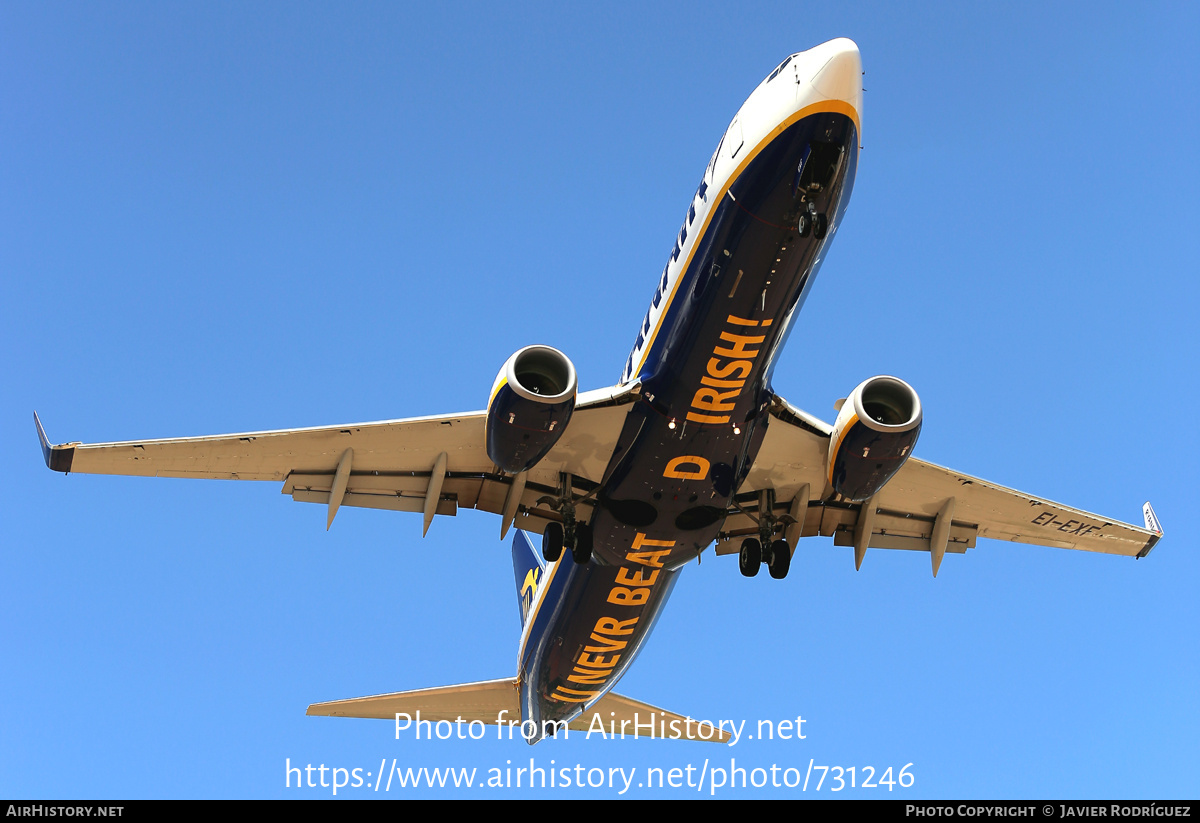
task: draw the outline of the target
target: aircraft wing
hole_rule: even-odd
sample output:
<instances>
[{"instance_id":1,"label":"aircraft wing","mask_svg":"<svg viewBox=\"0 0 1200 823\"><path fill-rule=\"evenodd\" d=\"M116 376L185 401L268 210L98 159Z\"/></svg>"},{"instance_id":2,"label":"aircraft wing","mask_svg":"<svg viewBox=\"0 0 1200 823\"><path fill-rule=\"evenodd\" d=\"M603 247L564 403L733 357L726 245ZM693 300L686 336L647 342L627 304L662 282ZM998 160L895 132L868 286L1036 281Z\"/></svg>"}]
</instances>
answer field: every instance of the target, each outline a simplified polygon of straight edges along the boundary
<instances>
[{"instance_id":1,"label":"aircraft wing","mask_svg":"<svg viewBox=\"0 0 1200 823\"><path fill-rule=\"evenodd\" d=\"M1137 557L1146 557L1163 532L1148 503L1144 506L1145 529L1060 504L911 457L875 497L863 503L847 502L834 493L825 475L830 426L776 397L761 449L737 497L742 511L726 519L725 537L757 533L756 519L760 506L769 506L776 516L791 516L786 535L793 548L799 536L832 535L835 545L855 546L859 565L866 548L906 549L932 552L935 572L945 551L961 553L975 546L976 537ZM717 554L737 552L737 542L731 540L719 544Z\"/></svg>"},{"instance_id":2,"label":"aircraft wing","mask_svg":"<svg viewBox=\"0 0 1200 823\"><path fill-rule=\"evenodd\" d=\"M610 459L635 392L628 386L581 393L568 427L550 453L531 470L515 478L498 470L486 454L484 411L449 415L322 427L183 438L91 444L73 443L51 446L35 413L35 420L47 466L61 472L167 477L275 481L296 501L328 505L330 524L340 505L424 512L426 529L435 514L455 515L459 506L506 514L503 531L515 520L517 527L538 533L558 515L546 508L536 510L538 498L556 491L561 471L598 484Z\"/></svg>"}]
</instances>

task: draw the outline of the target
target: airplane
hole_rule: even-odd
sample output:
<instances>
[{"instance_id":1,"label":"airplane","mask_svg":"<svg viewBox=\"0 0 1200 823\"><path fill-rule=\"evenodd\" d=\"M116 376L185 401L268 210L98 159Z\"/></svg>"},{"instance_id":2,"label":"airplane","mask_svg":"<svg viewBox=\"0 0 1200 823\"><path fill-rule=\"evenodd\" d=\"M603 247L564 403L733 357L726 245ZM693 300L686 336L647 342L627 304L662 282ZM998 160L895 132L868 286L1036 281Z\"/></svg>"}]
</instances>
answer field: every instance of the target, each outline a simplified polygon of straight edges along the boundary
<instances>
[{"instance_id":1,"label":"airplane","mask_svg":"<svg viewBox=\"0 0 1200 823\"><path fill-rule=\"evenodd\" d=\"M506 725L531 744L566 730L616 723L688 739L724 740L728 733L612 692L644 646L684 567L714 543L716 556L737 554L741 575L784 579L801 538L823 536L852 549L859 569L869 548L928 552L935 578L946 553L966 553L979 537L1136 557L1148 556L1164 532L1147 502L1143 528L1075 509L913 458L923 420L916 390L895 376L871 376L838 402L832 425L799 409L771 391L771 374L848 207L861 146L862 68L858 47L841 38L785 58L752 92L724 132L695 190L617 384L579 393L575 368L566 355L550 346L532 345L513 353L498 372L484 411L334 426L164 440L51 445L35 412L35 422L47 466L58 472L275 481L296 501L325 505L328 529L342 506L420 512L426 534L434 519L468 507L501 515L500 539L515 527L512 551L522 628L515 676L497 680L312 704L309 715L399 718ZM540 535L540 555L527 535Z\"/></svg>"}]
</instances>

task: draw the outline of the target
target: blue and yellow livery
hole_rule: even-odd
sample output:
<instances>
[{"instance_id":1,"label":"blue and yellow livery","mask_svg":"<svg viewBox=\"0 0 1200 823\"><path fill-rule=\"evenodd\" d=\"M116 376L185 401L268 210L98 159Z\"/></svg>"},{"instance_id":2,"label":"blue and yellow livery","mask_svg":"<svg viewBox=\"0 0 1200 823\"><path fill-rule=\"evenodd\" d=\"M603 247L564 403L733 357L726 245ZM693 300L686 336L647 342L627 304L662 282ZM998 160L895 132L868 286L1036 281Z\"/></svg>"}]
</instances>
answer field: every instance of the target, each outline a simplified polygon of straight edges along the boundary
<instances>
[{"instance_id":1,"label":"blue and yellow livery","mask_svg":"<svg viewBox=\"0 0 1200 823\"><path fill-rule=\"evenodd\" d=\"M419 711L429 720L460 718L516 727L529 743L597 720L654 722L653 728L688 728L687 737L714 740L681 717L611 691L643 649L685 566L713 544L717 555L737 554L742 575L753 576L766 564L773 578L787 577L792 553L803 537L830 536L835 546L853 546L856 566L871 548L927 551L935 576L946 553L964 553L983 537L1139 557L1149 554L1162 532L1147 503L1144 528L1093 515L912 458L922 423L920 400L906 382L886 375L865 381L843 402L832 426L790 405L770 389L777 359L846 214L857 172L862 130L861 60L855 43L841 38L786 58L760 83L733 118L701 176L616 386L578 394L574 367L565 355L544 345L524 348L507 360L482 411L327 427L121 443L51 445L37 422L46 464L56 471L277 481L297 501L325 505L328 525L343 506L422 512L423 527L464 507L499 513L502 538L515 526L511 552L522 628L515 673L497 680L315 704L309 714L387 718ZM527 534L541 535L538 550Z\"/></svg>"}]
</instances>

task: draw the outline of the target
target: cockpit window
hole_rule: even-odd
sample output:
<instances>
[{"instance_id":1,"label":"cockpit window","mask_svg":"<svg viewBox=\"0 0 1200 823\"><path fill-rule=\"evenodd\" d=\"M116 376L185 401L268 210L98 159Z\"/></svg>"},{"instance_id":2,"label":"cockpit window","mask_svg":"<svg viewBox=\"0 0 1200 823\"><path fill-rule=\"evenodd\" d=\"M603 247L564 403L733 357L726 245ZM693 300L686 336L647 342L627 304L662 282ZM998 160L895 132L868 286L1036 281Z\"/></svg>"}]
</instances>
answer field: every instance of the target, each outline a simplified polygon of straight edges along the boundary
<instances>
[{"instance_id":1,"label":"cockpit window","mask_svg":"<svg viewBox=\"0 0 1200 823\"><path fill-rule=\"evenodd\" d=\"M775 78L790 62L793 56L789 55L769 76L767 82L769 82Z\"/></svg>"}]
</instances>

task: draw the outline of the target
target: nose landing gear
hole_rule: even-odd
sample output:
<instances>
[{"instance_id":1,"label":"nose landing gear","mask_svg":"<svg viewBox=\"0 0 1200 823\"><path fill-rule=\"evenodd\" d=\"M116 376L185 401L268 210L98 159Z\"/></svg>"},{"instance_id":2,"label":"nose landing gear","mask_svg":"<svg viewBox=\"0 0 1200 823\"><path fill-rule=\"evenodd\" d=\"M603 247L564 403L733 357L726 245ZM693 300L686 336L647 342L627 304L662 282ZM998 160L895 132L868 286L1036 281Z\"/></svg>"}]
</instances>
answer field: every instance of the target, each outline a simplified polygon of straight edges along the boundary
<instances>
[{"instance_id":1,"label":"nose landing gear","mask_svg":"<svg viewBox=\"0 0 1200 823\"><path fill-rule=\"evenodd\" d=\"M797 221L797 230L800 237L805 238L812 234L818 240L826 238L828 228L828 221L826 213L818 213L814 202L810 200L806 202L807 210L801 212Z\"/></svg>"},{"instance_id":2,"label":"nose landing gear","mask_svg":"<svg viewBox=\"0 0 1200 823\"><path fill-rule=\"evenodd\" d=\"M811 233L818 241L826 237L829 225L827 214L818 211L814 198L828 190L833 183L844 160L845 152L840 143L816 141L810 144L805 150L797 167L793 185L793 197L801 212L797 220L797 229L800 237L808 237Z\"/></svg>"}]
</instances>

